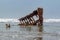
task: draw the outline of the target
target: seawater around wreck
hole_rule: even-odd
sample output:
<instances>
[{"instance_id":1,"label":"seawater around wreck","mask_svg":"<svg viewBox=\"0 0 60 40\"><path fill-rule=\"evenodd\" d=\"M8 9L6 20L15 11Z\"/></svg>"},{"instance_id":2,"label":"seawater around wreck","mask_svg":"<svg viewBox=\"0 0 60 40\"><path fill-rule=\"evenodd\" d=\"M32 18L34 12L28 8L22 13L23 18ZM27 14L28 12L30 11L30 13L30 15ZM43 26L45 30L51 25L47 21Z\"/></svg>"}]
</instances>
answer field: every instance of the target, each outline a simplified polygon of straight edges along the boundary
<instances>
[{"instance_id":1,"label":"seawater around wreck","mask_svg":"<svg viewBox=\"0 0 60 40\"><path fill-rule=\"evenodd\" d=\"M20 26L16 25L19 23L11 23L9 22L11 26L10 30L8 27L7 30L5 24L7 23L0 23L0 40L60 40L60 23L44 23L44 25L40 27L36 26ZM41 31L41 32L40 33L40 31Z\"/></svg>"}]
</instances>

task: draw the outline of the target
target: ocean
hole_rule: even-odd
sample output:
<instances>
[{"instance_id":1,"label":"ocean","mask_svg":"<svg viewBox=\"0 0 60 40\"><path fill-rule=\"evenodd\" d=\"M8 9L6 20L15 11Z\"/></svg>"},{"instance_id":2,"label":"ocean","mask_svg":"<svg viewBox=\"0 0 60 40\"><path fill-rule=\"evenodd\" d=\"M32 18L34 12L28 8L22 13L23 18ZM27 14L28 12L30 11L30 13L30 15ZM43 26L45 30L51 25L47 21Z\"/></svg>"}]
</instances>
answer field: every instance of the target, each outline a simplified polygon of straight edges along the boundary
<instances>
[{"instance_id":1,"label":"ocean","mask_svg":"<svg viewBox=\"0 0 60 40\"><path fill-rule=\"evenodd\" d=\"M44 22L44 25L42 26L22 26L16 25L19 23L17 22L0 22L0 40L60 40L60 22ZM10 24L12 26L10 28L6 28L6 24Z\"/></svg>"}]
</instances>

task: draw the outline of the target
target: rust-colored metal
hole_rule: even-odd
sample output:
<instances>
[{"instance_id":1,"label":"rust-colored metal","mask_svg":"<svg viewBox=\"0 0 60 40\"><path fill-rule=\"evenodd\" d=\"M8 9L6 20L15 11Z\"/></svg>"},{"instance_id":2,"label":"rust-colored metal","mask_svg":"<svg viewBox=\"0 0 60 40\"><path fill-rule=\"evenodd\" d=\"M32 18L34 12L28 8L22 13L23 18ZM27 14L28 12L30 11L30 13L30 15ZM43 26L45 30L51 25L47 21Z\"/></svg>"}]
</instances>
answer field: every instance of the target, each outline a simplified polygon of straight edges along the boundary
<instances>
[{"instance_id":1,"label":"rust-colored metal","mask_svg":"<svg viewBox=\"0 0 60 40\"><path fill-rule=\"evenodd\" d=\"M43 24L43 8L38 8L38 9L33 11L33 12L26 16L19 19L20 22L19 25L37 25L37 24L42 26ZM38 16L39 19L36 20L32 17L34 16Z\"/></svg>"}]
</instances>

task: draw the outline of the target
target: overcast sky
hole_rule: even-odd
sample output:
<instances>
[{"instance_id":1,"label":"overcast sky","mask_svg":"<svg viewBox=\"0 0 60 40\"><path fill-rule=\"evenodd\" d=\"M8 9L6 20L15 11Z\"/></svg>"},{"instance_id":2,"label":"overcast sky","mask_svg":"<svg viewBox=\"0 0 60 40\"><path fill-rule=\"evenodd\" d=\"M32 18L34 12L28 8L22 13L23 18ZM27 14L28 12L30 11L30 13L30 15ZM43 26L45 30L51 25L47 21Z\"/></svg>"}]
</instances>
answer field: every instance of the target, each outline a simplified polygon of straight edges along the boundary
<instances>
[{"instance_id":1,"label":"overcast sky","mask_svg":"<svg viewBox=\"0 0 60 40\"><path fill-rule=\"evenodd\" d=\"M44 18L60 18L60 0L0 0L0 18L20 18L24 16L29 14L30 13L34 10L38 8L38 7L42 7L44 10L43 15L44 13Z\"/></svg>"}]
</instances>

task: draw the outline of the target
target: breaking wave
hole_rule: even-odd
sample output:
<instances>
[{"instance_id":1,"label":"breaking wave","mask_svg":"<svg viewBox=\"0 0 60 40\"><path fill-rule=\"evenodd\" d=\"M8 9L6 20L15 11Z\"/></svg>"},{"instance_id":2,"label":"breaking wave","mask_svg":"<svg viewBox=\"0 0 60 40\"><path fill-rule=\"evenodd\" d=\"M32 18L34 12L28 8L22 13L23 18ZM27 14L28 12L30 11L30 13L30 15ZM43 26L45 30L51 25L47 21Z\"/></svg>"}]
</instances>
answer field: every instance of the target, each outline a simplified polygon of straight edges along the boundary
<instances>
[{"instance_id":1,"label":"breaking wave","mask_svg":"<svg viewBox=\"0 0 60 40\"><path fill-rule=\"evenodd\" d=\"M60 22L60 19L44 19L44 22Z\"/></svg>"},{"instance_id":2,"label":"breaking wave","mask_svg":"<svg viewBox=\"0 0 60 40\"><path fill-rule=\"evenodd\" d=\"M17 19L8 19L0 18L0 22L19 22L19 20ZM60 19L44 19L43 23L44 22L60 22Z\"/></svg>"},{"instance_id":3,"label":"breaking wave","mask_svg":"<svg viewBox=\"0 0 60 40\"><path fill-rule=\"evenodd\" d=\"M19 22L19 20L17 19L4 19L0 18L0 22Z\"/></svg>"}]
</instances>

